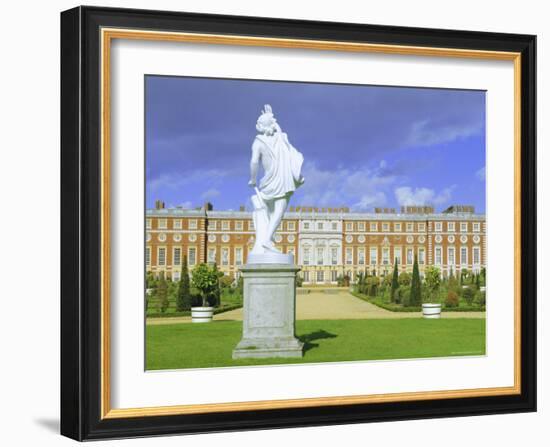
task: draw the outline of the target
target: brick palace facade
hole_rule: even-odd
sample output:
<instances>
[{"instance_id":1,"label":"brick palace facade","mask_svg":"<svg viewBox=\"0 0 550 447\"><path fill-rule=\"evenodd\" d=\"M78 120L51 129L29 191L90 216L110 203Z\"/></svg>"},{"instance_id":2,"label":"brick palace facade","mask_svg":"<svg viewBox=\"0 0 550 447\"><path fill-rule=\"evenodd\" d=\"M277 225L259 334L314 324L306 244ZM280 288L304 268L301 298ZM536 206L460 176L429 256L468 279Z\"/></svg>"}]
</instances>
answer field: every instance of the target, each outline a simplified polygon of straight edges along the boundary
<instances>
[{"instance_id":1,"label":"brick palace facade","mask_svg":"<svg viewBox=\"0 0 550 447\"><path fill-rule=\"evenodd\" d=\"M276 246L285 253L293 253L305 284L336 284L338 276L349 275L353 281L360 272L375 270L380 276L391 273L395 259L401 271L412 271L413 261L416 254L421 272L428 265L435 265L445 277L451 270L457 274L464 269L477 272L486 265L486 232L485 215L477 214L472 206L454 205L437 214L432 207L422 206L401 207L399 212L391 208L376 208L374 213L352 212L347 208L290 207L275 237ZM156 274L163 271L167 277L178 281L183 257L187 255L190 271L199 263L215 263L222 272L234 278L238 276L238 267L246 262L248 251L253 247L254 231L251 211L216 211L210 203L198 209L165 208L164 203L158 200L154 209L146 210L146 239L145 256L146 270Z\"/></svg>"}]
</instances>

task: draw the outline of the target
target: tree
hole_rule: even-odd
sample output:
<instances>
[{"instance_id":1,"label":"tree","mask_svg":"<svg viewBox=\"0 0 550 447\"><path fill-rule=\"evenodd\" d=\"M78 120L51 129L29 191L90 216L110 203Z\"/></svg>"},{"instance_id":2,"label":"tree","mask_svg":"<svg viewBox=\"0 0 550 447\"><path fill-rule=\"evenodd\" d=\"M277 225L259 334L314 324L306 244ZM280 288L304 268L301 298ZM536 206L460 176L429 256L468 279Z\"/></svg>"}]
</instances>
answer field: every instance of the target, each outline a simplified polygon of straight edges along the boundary
<instances>
[{"instance_id":1,"label":"tree","mask_svg":"<svg viewBox=\"0 0 550 447\"><path fill-rule=\"evenodd\" d=\"M192 305L192 298L190 290L190 282L188 270L187 256L183 256L183 261L179 283L176 298L176 307L177 311L182 311L189 310Z\"/></svg>"},{"instance_id":2,"label":"tree","mask_svg":"<svg viewBox=\"0 0 550 447\"><path fill-rule=\"evenodd\" d=\"M463 294L462 295L464 299L468 305L472 305L475 295L475 293L472 287L468 286L463 290Z\"/></svg>"},{"instance_id":3,"label":"tree","mask_svg":"<svg viewBox=\"0 0 550 447\"><path fill-rule=\"evenodd\" d=\"M420 306L422 302L421 291L421 284L418 265L417 257L415 254L414 259L412 278L411 285L410 300L409 302L410 306Z\"/></svg>"},{"instance_id":4,"label":"tree","mask_svg":"<svg viewBox=\"0 0 550 447\"><path fill-rule=\"evenodd\" d=\"M220 271L217 269L217 265L215 262L212 267L212 269L217 278L218 279L214 288L211 293L212 303L215 306L219 306L221 303L221 290L220 283L225 275ZM230 278L226 277L228 278L230 282L232 282Z\"/></svg>"},{"instance_id":5,"label":"tree","mask_svg":"<svg viewBox=\"0 0 550 447\"><path fill-rule=\"evenodd\" d=\"M480 274L478 274L480 273L476 274L475 284L476 290L480 290Z\"/></svg>"},{"instance_id":6,"label":"tree","mask_svg":"<svg viewBox=\"0 0 550 447\"><path fill-rule=\"evenodd\" d=\"M166 281L164 277L164 272L161 272L160 275L157 286L156 291L157 305L161 313L165 313L169 305L168 294L168 289Z\"/></svg>"},{"instance_id":7,"label":"tree","mask_svg":"<svg viewBox=\"0 0 550 447\"><path fill-rule=\"evenodd\" d=\"M399 278L398 269L398 263L397 259L395 259L393 272L391 286L391 300L392 302L396 302L398 287L399 289L399 285L398 276Z\"/></svg>"},{"instance_id":8,"label":"tree","mask_svg":"<svg viewBox=\"0 0 550 447\"><path fill-rule=\"evenodd\" d=\"M219 278L217 269L211 268L207 264L201 263L194 268L191 283L200 292L202 300L202 307L208 307L208 298L215 292L218 287L218 282Z\"/></svg>"},{"instance_id":9,"label":"tree","mask_svg":"<svg viewBox=\"0 0 550 447\"><path fill-rule=\"evenodd\" d=\"M424 272L424 277L426 288L428 295L427 299L431 302L439 302L439 292L441 281L441 277L439 269L437 267L427 266Z\"/></svg>"},{"instance_id":10,"label":"tree","mask_svg":"<svg viewBox=\"0 0 550 447\"><path fill-rule=\"evenodd\" d=\"M399 285L402 286L410 286L411 282L411 274L405 271L399 274L399 279L398 277Z\"/></svg>"}]
</instances>

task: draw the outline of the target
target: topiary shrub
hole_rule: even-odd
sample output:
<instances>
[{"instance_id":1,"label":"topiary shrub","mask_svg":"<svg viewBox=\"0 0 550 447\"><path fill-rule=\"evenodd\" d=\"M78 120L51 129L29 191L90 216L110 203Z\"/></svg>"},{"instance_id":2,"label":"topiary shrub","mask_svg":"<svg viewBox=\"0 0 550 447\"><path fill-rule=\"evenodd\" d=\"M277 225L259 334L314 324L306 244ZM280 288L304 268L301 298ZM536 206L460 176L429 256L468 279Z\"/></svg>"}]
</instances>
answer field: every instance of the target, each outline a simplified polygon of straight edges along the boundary
<instances>
[{"instance_id":1,"label":"topiary shrub","mask_svg":"<svg viewBox=\"0 0 550 447\"><path fill-rule=\"evenodd\" d=\"M462 292L462 296L464 300L469 306L472 305L475 295L475 294L474 290L470 287L469 286L465 288L463 288Z\"/></svg>"},{"instance_id":2,"label":"topiary shrub","mask_svg":"<svg viewBox=\"0 0 550 447\"><path fill-rule=\"evenodd\" d=\"M451 290L449 290L447 294L447 296L445 300L445 307L454 308L454 307L458 307L459 303L459 298L457 293Z\"/></svg>"},{"instance_id":3,"label":"topiary shrub","mask_svg":"<svg viewBox=\"0 0 550 447\"><path fill-rule=\"evenodd\" d=\"M479 291L476 294L475 298L475 302L481 307L484 307L486 304L486 296L485 292Z\"/></svg>"}]
</instances>

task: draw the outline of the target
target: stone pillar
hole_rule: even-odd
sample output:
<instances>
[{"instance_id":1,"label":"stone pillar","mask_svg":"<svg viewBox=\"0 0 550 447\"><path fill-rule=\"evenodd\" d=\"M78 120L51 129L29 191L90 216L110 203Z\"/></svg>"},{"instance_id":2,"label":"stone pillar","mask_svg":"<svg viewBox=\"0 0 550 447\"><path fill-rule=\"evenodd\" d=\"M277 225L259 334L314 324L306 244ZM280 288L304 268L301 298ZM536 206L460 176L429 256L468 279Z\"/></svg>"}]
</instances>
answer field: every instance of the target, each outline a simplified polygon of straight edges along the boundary
<instances>
[{"instance_id":1,"label":"stone pillar","mask_svg":"<svg viewBox=\"0 0 550 447\"><path fill-rule=\"evenodd\" d=\"M300 270L296 265L280 264L245 264L241 269L244 285L243 336L233 352L233 359L244 358L303 357L303 344L295 336L296 273Z\"/></svg>"}]
</instances>

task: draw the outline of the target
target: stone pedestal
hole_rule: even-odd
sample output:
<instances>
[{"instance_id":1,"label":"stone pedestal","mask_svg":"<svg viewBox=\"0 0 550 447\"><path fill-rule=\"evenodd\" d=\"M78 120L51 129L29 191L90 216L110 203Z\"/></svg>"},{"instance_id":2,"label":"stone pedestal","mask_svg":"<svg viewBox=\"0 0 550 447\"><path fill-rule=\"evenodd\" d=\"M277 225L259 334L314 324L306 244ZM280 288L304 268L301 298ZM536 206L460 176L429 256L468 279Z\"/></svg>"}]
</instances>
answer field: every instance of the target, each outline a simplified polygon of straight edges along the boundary
<instances>
[{"instance_id":1,"label":"stone pedestal","mask_svg":"<svg viewBox=\"0 0 550 447\"><path fill-rule=\"evenodd\" d=\"M233 352L233 359L245 358L301 357L303 353L303 344L295 336L295 321L296 275L299 270L298 266L285 264L254 264L248 263L241 268L244 286L243 336Z\"/></svg>"}]
</instances>

